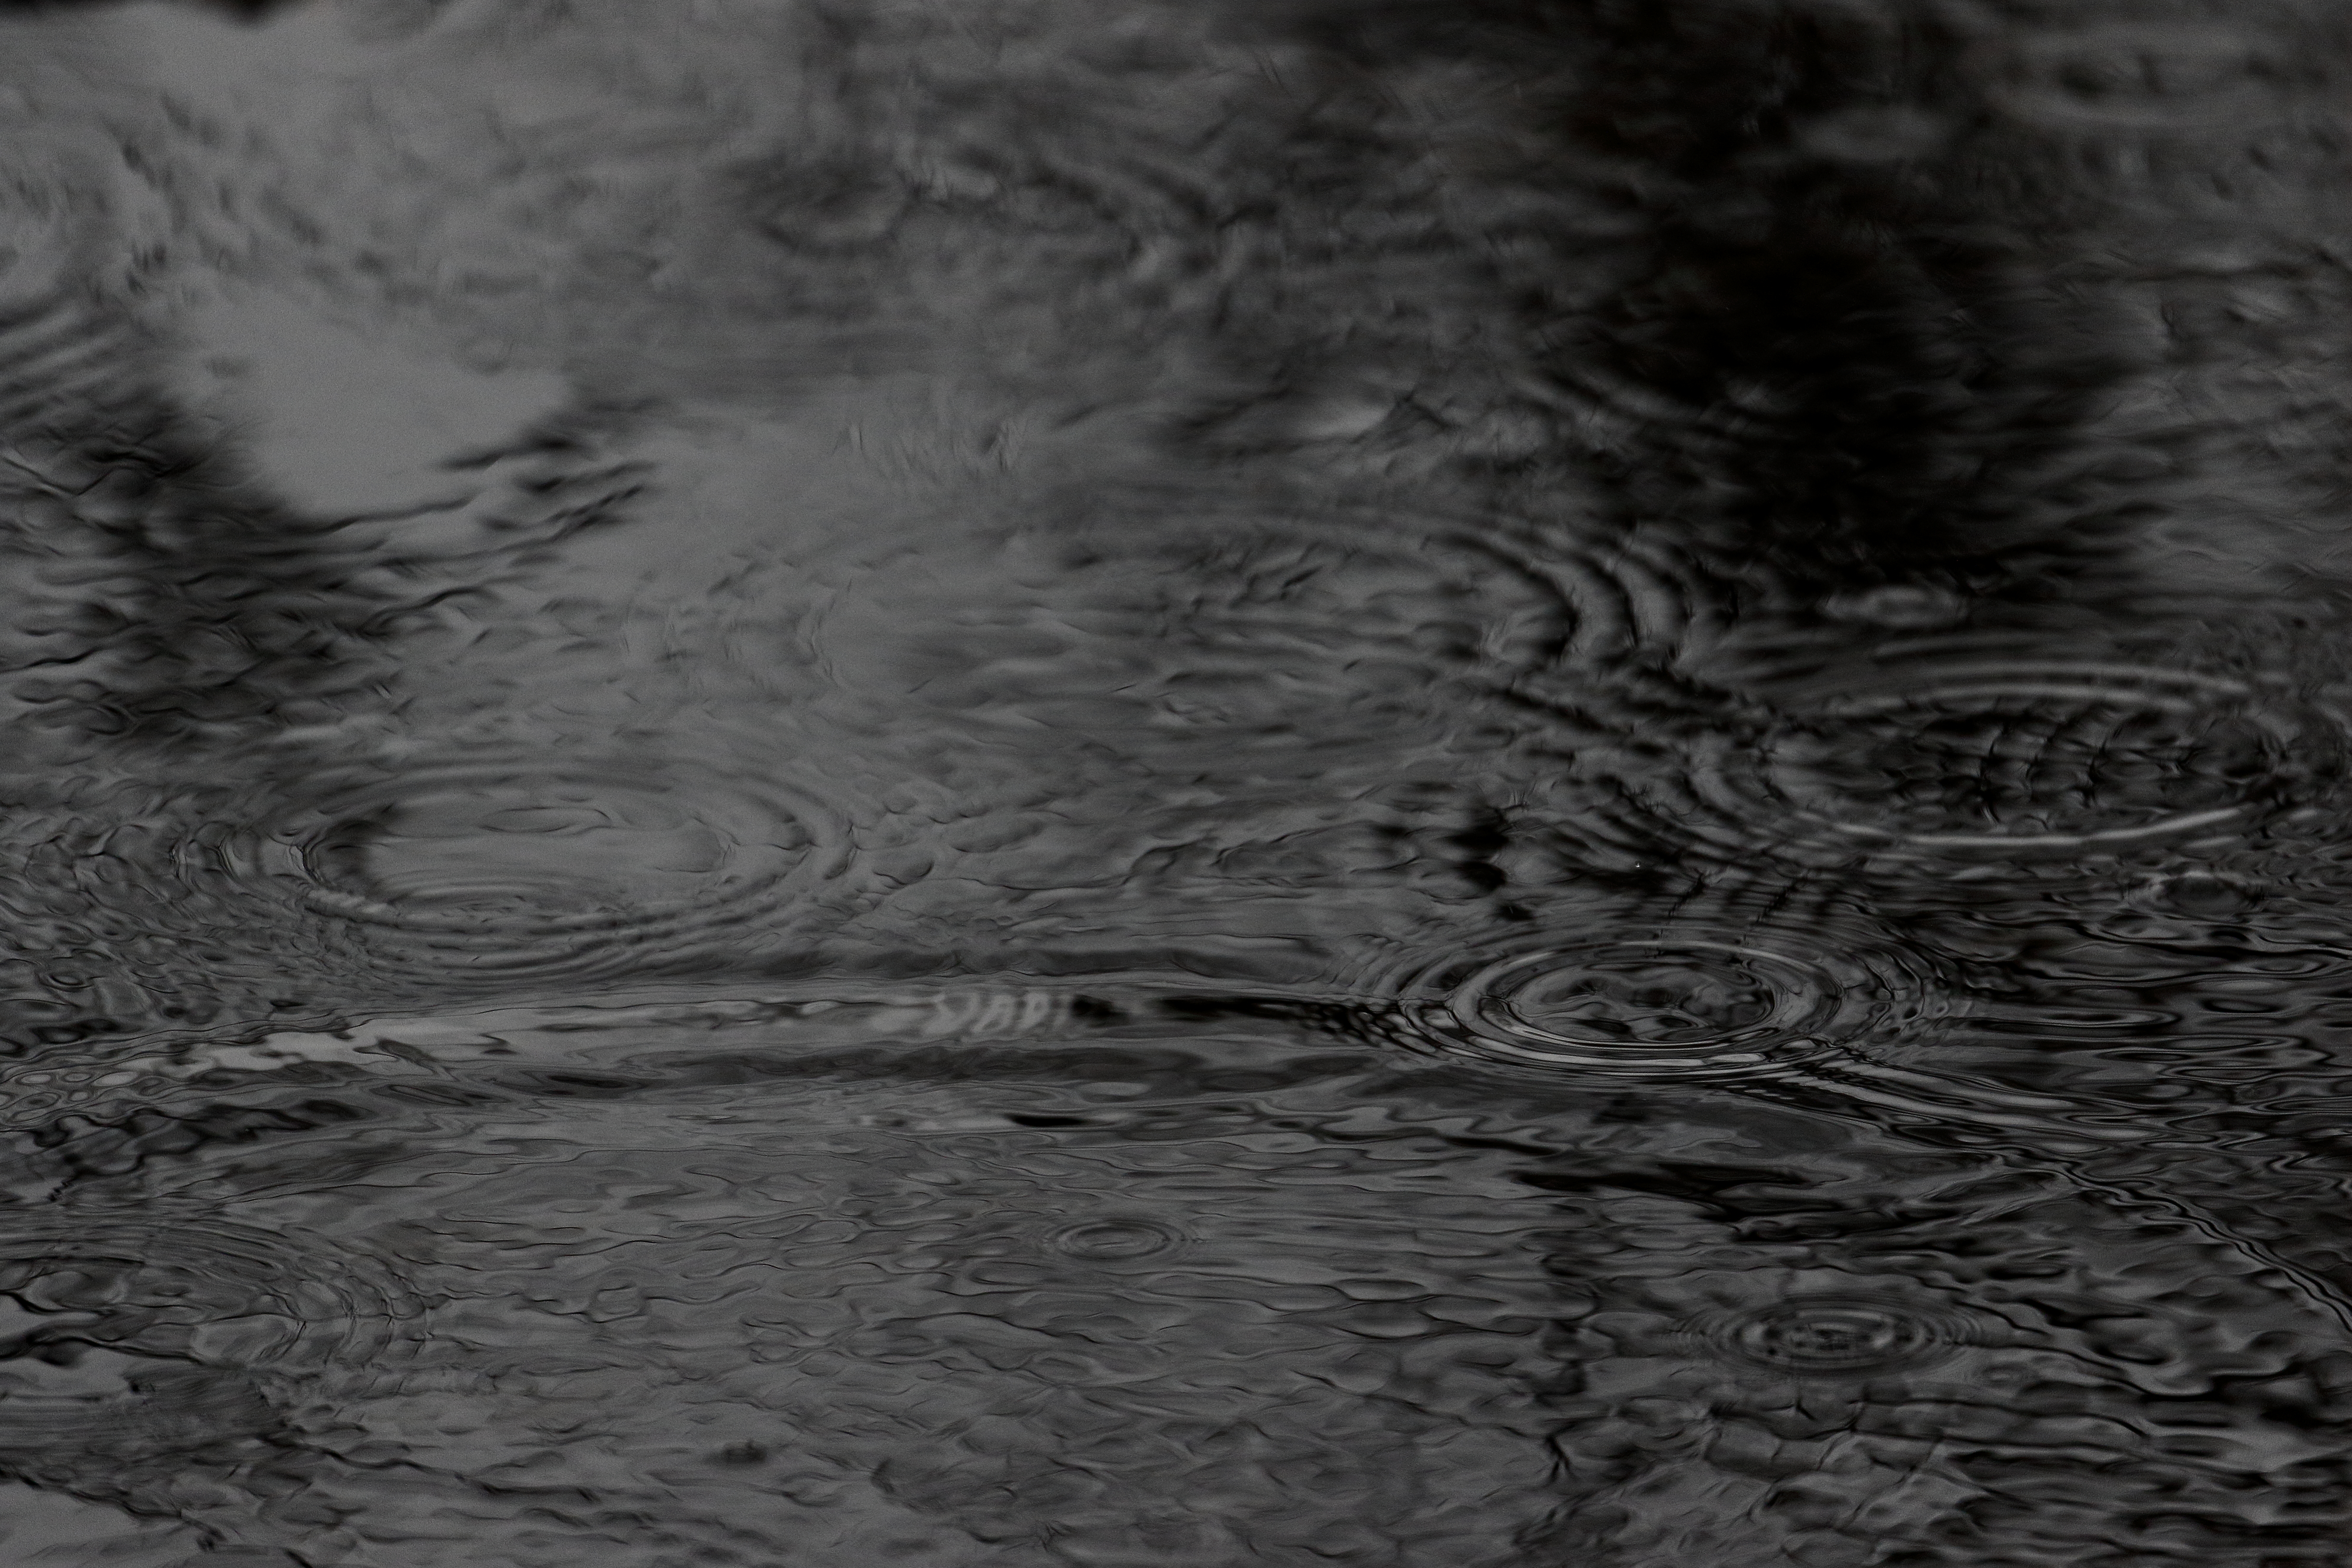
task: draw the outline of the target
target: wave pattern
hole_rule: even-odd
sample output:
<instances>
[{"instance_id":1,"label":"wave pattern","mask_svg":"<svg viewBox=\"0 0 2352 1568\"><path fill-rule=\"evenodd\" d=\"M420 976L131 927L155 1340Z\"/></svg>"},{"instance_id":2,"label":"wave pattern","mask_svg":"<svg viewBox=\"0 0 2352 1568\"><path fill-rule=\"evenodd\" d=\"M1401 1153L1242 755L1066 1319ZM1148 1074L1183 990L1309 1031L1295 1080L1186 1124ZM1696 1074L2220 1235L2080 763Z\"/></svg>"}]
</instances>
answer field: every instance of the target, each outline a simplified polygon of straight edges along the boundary
<instances>
[{"instance_id":1,"label":"wave pattern","mask_svg":"<svg viewBox=\"0 0 2352 1568\"><path fill-rule=\"evenodd\" d=\"M0 1477L18 1494L156 1521L175 1557L305 1568L932 1564L932 1568L2326 1568L2352 1528L2352 955L2344 941L2346 637L2340 22L2302 7L1593 3L839 8L385 5L320 0L221 25L185 5L0 22ZM495 430L448 388L560 387ZM287 471L286 432L336 432Z\"/></svg>"}]
</instances>

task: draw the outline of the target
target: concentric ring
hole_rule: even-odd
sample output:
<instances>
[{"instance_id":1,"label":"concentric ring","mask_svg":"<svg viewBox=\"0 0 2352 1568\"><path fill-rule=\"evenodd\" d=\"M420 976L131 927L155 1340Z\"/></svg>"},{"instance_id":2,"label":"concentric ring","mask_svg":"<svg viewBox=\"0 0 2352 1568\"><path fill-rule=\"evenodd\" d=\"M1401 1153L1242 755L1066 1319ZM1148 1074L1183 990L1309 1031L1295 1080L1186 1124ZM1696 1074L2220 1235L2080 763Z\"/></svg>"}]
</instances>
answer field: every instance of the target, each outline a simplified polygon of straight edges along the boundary
<instances>
[{"instance_id":1,"label":"concentric ring","mask_svg":"<svg viewBox=\"0 0 2352 1568\"><path fill-rule=\"evenodd\" d=\"M1988 660L1899 664L1849 686L1823 683L1781 697L1777 711L1753 731L1706 736L1691 759L1686 832L1727 851L1763 849L1820 866L1900 858L2046 860L2130 852L2145 845L2244 833L2270 813L2305 800L2336 764L2334 727L2238 679L2197 672L2114 664Z\"/></svg>"},{"instance_id":2,"label":"concentric ring","mask_svg":"<svg viewBox=\"0 0 2352 1568\"><path fill-rule=\"evenodd\" d=\"M1578 1318L1603 1356L1655 1366L1678 1361L1730 1373L1743 1382L1754 1379L1857 1380L1937 1366L1967 1352L2017 1348L2019 1327L2000 1309L1999 1299L1967 1298L1906 1275L1839 1266L1809 1248L1803 1261L1776 1249L1717 1249L1702 1240L1714 1227L1700 1223L1690 1237L1703 1251L1686 1264L1673 1249L1653 1246L1622 1257L1622 1268L1596 1272L1580 1283L1590 1305Z\"/></svg>"},{"instance_id":3,"label":"concentric ring","mask_svg":"<svg viewBox=\"0 0 2352 1568\"><path fill-rule=\"evenodd\" d=\"M618 948L638 952L697 940L768 911L838 868L847 835L836 816L806 794L768 779L751 781L631 758L573 762L499 754L374 769L310 782L303 800L251 845L251 869L291 889L300 908L373 932L370 944L478 971L557 968Z\"/></svg>"},{"instance_id":4,"label":"concentric ring","mask_svg":"<svg viewBox=\"0 0 2352 1568\"><path fill-rule=\"evenodd\" d=\"M1670 927L1657 930L1587 931L1501 950L1473 950L1442 957L1391 980L1402 1041L1413 1049L1592 1081L1723 1081L1787 1074L1804 1064L1868 1042L1924 1014L1926 987L1898 959L1863 947L1812 949L1765 933Z\"/></svg>"},{"instance_id":5,"label":"concentric ring","mask_svg":"<svg viewBox=\"0 0 2352 1568\"><path fill-rule=\"evenodd\" d=\"M1046 1238L1047 1246L1058 1255L1093 1262L1126 1262L1157 1256L1180 1247L1184 1240L1181 1233L1160 1220L1132 1215L1100 1216L1060 1226Z\"/></svg>"},{"instance_id":6,"label":"concentric ring","mask_svg":"<svg viewBox=\"0 0 2352 1568\"><path fill-rule=\"evenodd\" d=\"M1802 1377L1849 1379L1917 1369L1948 1360L1980 1337L1969 1320L1958 1312L1931 1310L1925 1302L1867 1295L1820 1292L1795 1295L1766 1304L1703 1313L1685 1326L1693 1345L1716 1357L1759 1370Z\"/></svg>"},{"instance_id":7,"label":"concentric ring","mask_svg":"<svg viewBox=\"0 0 2352 1568\"><path fill-rule=\"evenodd\" d=\"M1278 676L1301 691L1353 689L1334 677L1381 670L1386 658L1452 675L1523 708L1555 709L1578 719L1626 707L1628 681L1643 696L1665 671L1719 637L1731 612L1722 589L1665 534L1632 529L1598 542L1576 524L1442 504L1399 505L1389 496L1221 496L1144 487L1128 494L1072 496L1066 535L1129 608L1149 607L1151 626L1176 627L1176 642L1208 686ZM1396 743L1384 694L1364 710L1377 721L1370 739L1391 756ZM1329 730L1348 706L1328 700L1316 729ZM1140 592L1125 580L1140 570L1151 585ZM1286 729L1298 722L1295 706L1280 712Z\"/></svg>"},{"instance_id":8,"label":"concentric ring","mask_svg":"<svg viewBox=\"0 0 2352 1568\"><path fill-rule=\"evenodd\" d=\"M264 1430L275 1418L268 1387L285 1377L378 1366L404 1338L401 1324L415 1311L400 1289L349 1249L197 1215L128 1217L50 1209L0 1221L0 1456L189 1446Z\"/></svg>"}]
</instances>

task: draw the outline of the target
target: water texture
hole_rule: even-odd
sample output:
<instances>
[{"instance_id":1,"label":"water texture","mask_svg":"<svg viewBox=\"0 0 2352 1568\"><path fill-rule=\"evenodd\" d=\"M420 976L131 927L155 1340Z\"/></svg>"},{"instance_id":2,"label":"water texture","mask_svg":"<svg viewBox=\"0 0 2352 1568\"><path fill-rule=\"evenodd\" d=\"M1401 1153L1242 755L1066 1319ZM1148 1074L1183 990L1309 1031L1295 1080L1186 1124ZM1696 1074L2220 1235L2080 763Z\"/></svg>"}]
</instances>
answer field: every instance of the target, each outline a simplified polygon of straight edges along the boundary
<instances>
[{"instance_id":1,"label":"water texture","mask_svg":"<svg viewBox=\"0 0 2352 1568\"><path fill-rule=\"evenodd\" d=\"M2345 524L2352 29L2326 5L1982 0L56 0L0 8L0 1562L34 1568L2328 1568L2352 1562L2352 616Z\"/></svg>"}]
</instances>

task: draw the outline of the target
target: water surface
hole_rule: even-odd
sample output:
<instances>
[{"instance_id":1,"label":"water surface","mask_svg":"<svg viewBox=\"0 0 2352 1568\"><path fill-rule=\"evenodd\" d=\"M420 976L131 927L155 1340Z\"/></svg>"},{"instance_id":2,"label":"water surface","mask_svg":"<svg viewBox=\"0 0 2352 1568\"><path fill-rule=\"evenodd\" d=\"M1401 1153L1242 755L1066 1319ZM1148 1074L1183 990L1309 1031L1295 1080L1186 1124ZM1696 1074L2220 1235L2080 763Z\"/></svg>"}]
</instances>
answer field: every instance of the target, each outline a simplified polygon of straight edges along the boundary
<instances>
[{"instance_id":1,"label":"water surface","mask_svg":"<svg viewBox=\"0 0 2352 1568\"><path fill-rule=\"evenodd\" d=\"M2072 1568L2337 1563L2352 1524L2352 1235L2345 1229L2347 647L2341 544L2343 26L2309 7L1778 5L845 5L352 0L215 8L152 3L26 7L0 18L0 691L10 743L0 756L0 1526L12 1563L297 1567L1308 1568Z\"/></svg>"}]
</instances>

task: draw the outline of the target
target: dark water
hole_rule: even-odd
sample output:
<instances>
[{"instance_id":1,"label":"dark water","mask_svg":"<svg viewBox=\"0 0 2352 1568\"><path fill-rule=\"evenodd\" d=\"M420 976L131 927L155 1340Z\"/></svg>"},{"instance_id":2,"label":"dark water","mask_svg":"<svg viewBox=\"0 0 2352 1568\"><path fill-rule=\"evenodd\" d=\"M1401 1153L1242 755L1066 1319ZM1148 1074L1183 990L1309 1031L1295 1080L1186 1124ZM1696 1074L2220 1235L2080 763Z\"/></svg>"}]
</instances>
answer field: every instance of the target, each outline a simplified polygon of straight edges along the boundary
<instances>
[{"instance_id":1,"label":"dark water","mask_svg":"<svg viewBox=\"0 0 2352 1568\"><path fill-rule=\"evenodd\" d=\"M67 1568L2316 1568L2352 1562L2352 837L2347 823L2352 25L2325 5L1714 0L1327 3L358 0L218 7L154 2L0 15L0 1563Z\"/></svg>"}]
</instances>

